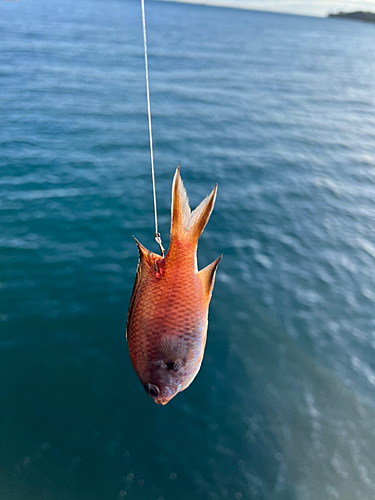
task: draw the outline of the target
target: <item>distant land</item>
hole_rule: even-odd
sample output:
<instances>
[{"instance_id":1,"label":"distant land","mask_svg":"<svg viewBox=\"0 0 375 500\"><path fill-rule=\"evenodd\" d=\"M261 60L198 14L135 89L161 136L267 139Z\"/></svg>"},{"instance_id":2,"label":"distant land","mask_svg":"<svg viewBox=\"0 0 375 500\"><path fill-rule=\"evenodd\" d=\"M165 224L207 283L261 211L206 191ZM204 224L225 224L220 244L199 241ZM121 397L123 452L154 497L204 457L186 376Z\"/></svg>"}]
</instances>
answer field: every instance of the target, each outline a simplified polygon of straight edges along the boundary
<instances>
[{"instance_id":1,"label":"distant land","mask_svg":"<svg viewBox=\"0 0 375 500\"><path fill-rule=\"evenodd\" d=\"M329 17L343 18L345 19L358 20L362 21L375 23L375 14L370 12L356 11L357 12L352 12L348 13L344 12L340 12L335 14L332 13L327 16Z\"/></svg>"},{"instance_id":2,"label":"distant land","mask_svg":"<svg viewBox=\"0 0 375 500\"><path fill-rule=\"evenodd\" d=\"M351 19L360 20L370 22L375 22L375 14L371 12L360 11L352 12L345 12L331 13L327 15L327 10L331 7L333 10L335 2L327 0L316 2L313 0L290 0L282 2L278 2L274 0L157 0L175 3L180 3L201 5L207 7L213 7L234 9L247 10L254 12L314 17L325 18L325 17ZM367 0L362 0L362 4ZM371 0L372 4L375 0Z\"/></svg>"}]
</instances>

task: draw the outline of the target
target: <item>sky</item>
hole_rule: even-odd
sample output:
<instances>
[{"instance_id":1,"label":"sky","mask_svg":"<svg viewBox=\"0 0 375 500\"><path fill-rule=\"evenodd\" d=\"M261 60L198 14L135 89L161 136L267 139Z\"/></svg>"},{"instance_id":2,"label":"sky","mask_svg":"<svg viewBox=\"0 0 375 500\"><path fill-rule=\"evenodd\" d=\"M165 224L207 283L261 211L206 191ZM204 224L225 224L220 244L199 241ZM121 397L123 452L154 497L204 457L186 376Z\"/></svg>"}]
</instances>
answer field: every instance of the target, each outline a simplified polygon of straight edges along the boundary
<instances>
[{"instance_id":1,"label":"sky","mask_svg":"<svg viewBox=\"0 0 375 500\"><path fill-rule=\"evenodd\" d=\"M328 13L342 11L349 12L359 10L375 12L375 1L365 0L172 0L175 1L183 1L189 3L193 3L251 9L307 15L320 16L326 16Z\"/></svg>"}]
</instances>

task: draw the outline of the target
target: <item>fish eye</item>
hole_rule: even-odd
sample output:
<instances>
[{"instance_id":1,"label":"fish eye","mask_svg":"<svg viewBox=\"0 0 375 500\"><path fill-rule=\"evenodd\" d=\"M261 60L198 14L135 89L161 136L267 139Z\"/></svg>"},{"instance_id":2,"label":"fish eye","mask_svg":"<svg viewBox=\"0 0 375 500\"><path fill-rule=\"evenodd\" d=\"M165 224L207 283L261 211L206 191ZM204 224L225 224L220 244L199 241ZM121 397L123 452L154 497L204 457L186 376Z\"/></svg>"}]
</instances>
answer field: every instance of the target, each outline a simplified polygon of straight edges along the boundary
<instances>
[{"instance_id":1,"label":"fish eye","mask_svg":"<svg viewBox=\"0 0 375 500\"><path fill-rule=\"evenodd\" d=\"M160 389L155 385L150 383L146 383L144 387L148 395L155 398L155 397L159 396L160 392Z\"/></svg>"},{"instance_id":2,"label":"fish eye","mask_svg":"<svg viewBox=\"0 0 375 500\"><path fill-rule=\"evenodd\" d=\"M178 359L174 362L165 363L168 370L177 371L181 368L181 360Z\"/></svg>"}]
</instances>

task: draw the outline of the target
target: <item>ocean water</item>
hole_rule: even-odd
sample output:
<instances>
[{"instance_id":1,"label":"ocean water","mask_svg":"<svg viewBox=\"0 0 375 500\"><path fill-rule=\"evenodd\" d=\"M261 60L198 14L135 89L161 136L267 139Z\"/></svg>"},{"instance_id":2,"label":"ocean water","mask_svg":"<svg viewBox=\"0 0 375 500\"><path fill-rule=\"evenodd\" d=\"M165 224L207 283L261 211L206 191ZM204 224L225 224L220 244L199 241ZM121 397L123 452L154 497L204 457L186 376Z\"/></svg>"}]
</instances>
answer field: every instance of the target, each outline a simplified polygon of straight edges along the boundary
<instances>
[{"instance_id":1,"label":"ocean water","mask_svg":"<svg viewBox=\"0 0 375 500\"><path fill-rule=\"evenodd\" d=\"M223 253L210 310L210 322L205 359L194 384L163 408L147 397L132 368L124 337L127 308L137 265L137 253L132 234L154 251L153 222L140 6L135 0L27 1L0 3L0 500L226 500L373 500L375 496L375 228L375 27L362 23L148 1L146 5L157 188L161 234L168 245L171 178L178 163L193 207L219 182L218 200L210 222L200 240L198 263L202 267Z\"/></svg>"}]
</instances>

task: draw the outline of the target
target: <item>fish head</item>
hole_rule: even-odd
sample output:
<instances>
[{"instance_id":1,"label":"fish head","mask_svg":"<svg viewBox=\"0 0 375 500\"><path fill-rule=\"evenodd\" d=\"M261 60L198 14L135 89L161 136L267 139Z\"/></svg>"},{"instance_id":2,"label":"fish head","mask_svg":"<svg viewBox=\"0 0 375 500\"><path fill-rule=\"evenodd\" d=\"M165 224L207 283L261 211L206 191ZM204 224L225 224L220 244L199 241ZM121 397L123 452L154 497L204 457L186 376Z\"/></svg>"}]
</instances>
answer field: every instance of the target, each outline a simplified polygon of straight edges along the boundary
<instances>
[{"instance_id":1,"label":"fish head","mask_svg":"<svg viewBox=\"0 0 375 500\"><path fill-rule=\"evenodd\" d=\"M187 379L190 378L187 373L186 361L180 358L170 361L159 360L153 363L153 368L149 374L148 381L143 385L148 395L153 398L155 403L165 405L179 392L187 387Z\"/></svg>"}]
</instances>

